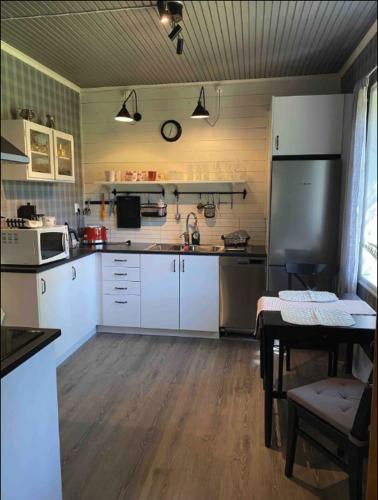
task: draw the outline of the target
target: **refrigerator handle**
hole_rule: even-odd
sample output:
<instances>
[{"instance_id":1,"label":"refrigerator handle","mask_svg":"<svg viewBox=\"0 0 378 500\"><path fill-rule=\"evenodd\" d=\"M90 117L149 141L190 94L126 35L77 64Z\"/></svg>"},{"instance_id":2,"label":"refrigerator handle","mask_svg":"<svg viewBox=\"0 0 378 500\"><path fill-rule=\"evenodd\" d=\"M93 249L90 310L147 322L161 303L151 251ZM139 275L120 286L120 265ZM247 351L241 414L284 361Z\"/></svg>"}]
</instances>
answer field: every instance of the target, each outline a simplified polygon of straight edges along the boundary
<instances>
[{"instance_id":1,"label":"refrigerator handle","mask_svg":"<svg viewBox=\"0 0 378 500\"><path fill-rule=\"evenodd\" d=\"M275 140L275 149L278 150L279 150L279 135L276 135Z\"/></svg>"}]
</instances>

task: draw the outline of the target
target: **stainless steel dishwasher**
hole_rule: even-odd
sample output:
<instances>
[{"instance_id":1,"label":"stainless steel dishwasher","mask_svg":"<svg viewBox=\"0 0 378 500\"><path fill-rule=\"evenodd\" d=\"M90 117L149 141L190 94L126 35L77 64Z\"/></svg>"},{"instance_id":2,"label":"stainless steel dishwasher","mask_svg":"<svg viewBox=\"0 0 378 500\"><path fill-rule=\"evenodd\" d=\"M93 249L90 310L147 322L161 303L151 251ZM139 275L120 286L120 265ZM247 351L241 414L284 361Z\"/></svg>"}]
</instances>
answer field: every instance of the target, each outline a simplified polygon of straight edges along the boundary
<instances>
[{"instance_id":1,"label":"stainless steel dishwasher","mask_svg":"<svg viewBox=\"0 0 378 500\"><path fill-rule=\"evenodd\" d=\"M243 257L231 256L225 256L220 258L220 325L221 331L228 333L236 333L253 334L255 329L257 302L259 297L263 295L265 288L265 270L266 262L264 258Z\"/></svg>"}]
</instances>

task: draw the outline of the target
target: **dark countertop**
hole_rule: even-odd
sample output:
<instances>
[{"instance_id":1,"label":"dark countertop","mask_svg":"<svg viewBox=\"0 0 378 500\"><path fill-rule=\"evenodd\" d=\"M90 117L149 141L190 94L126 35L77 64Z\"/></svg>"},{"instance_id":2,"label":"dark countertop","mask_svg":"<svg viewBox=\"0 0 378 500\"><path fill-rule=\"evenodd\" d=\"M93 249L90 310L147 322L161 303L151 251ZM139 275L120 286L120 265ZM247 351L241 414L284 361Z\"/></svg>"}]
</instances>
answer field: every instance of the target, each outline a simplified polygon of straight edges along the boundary
<instances>
[{"instance_id":1,"label":"dark countertop","mask_svg":"<svg viewBox=\"0 0 378 500\"><path fill-rule=\"evenodd\" d=\"M203 252L166 251L149 249L153 243L132 243L129 245L125 243L109 243L101 245L83 246L71 250L69 258L64 259L41 265L1 265L1 272L26 273L39 273L79 259L97 252L104 253L134 253L175 254L204 255L227 256L258 258L264 259L266 256L266 250L264 246L248 246L246 251L226 251L223 249L218 252L211 252L207 253Z\"/></svg>"},{"instance_id":2,"label":"dark countertop","mask_svg":"<svg viewBox=\"0 0 378 500\"><path fill-rule=\"evenodd\" d=\"M7 375L23 363L56 339L61 335L61 330L57 329L47 329L16 327L10 327L2 326L0 334L1 346L1 378Z\"/></svg>"}]
</instances>

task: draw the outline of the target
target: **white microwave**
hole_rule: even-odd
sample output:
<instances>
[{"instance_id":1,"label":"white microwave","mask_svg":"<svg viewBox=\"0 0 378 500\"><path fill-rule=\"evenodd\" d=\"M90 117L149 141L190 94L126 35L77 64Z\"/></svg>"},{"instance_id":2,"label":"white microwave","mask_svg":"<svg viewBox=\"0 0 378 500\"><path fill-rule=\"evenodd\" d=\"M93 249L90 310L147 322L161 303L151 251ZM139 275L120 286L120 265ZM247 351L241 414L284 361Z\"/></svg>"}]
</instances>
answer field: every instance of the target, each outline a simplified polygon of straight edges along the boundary
<instances>
[{"instance_id":1,"label":"white microwave","mask_svg":"<svg viewBox=\"0 0 378 500\"><path fill-rule=\"evenodd\" d=\"M31 228L1 228L1 264L18 265L41 265L69 257L69 250L68 227L65 225L56 225L58 226Z\"/></svg>"}]
</instances>

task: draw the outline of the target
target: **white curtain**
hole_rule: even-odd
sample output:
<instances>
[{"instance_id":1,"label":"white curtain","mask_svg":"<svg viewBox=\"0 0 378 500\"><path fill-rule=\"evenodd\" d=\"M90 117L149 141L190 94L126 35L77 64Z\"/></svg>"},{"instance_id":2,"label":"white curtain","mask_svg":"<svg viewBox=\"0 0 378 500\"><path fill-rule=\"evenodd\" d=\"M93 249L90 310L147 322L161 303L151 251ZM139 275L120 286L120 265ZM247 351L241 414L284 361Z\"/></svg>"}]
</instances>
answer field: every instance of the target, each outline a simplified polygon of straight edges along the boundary
<instances>
[{"instance_id":1,"label":"white curtain","mask_svg":"<svg viewBox=\"0 0 378 500\"><path fill-rule=\"evenodd\" d=\"M362 228L363 207L365 178L366 125L367 121L368 86L369 82L368 78L364 78L357 83L354 89L353 100L352 132L351 137L349 160L346 166L346 188L345 193L342 226L339 286L339 293L356 293Z\"/></svg>"}]
</instances>

